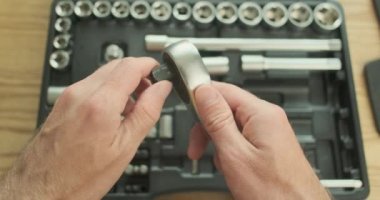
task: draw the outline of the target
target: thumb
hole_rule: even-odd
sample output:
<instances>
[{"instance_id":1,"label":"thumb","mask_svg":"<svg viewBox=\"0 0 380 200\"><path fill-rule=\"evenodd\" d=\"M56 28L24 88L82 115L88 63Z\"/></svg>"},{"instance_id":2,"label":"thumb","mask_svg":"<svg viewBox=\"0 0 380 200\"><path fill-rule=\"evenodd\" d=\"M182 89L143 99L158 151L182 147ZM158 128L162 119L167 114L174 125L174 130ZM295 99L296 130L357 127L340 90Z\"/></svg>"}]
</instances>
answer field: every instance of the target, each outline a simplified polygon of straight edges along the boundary
<instances>
[{"instance_id":1,"label":"thumb","mask_svg":"<svg viewBox=\"0 0 380 200\"><path fill-rule=\"evenodd\" d=\"M205 129L212 139L217 147L224 145L238 144L238 143L242 136L239 131L233 116L231 109L220 93L214 88L210 85L201 85L196 89L195 94L195 101L200 119Z\"/></svg>"}]
</instances>

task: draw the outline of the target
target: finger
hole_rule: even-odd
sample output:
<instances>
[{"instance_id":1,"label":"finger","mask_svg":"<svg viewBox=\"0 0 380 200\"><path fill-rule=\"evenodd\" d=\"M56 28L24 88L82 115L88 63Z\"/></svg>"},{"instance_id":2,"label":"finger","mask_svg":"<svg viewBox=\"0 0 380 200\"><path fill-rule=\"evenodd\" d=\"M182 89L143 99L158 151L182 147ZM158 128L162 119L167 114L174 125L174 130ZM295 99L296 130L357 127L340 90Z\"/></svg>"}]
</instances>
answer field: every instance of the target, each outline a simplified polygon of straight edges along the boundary
<instances>
[{"instance_id":1,"label":"finger","mask_svg":"<svg viewBox=\"0 0 380 200\"><path fill-rule=\"evenodd\" d=\"M202 125L199 123L198 123L194 125L195 126L191 129L190 134L189 141L189 145L187 153L189 158L192 160L196 160L200 159L207 147L209 140L208 136Z\"/></svg>"},{"instance_id":2,"label":"finger","mask_svg":"<svg viewBox=\"0 0 380 200\"><path fill-rule=\"evenodd\" d=\"M172 85L169 81L160 81L147 89L142 93L140 97L136 102L134 107L126 116L123 125L125 127L126 133L124 133L125 136L123 140L128 141L139 143L143 140L148 133L157 122L159 118L162 108L164 104L165 100L171 91Z\"/></svg>"},{"instance_id":3,"label":"finger","mask_svg":"<svg viewBox=\"0 0 380 200\"><path fill-rule=\"evenodd\" d=\"M230 108L226 101L224 100L222 95L214 88L210 85L201 85L196 89L195 94L195 98L196 106L198 110L199 116L205 129L215 144L217 149L224 146L230 146L239 145L243 139L234 120L234 118Z\"/></svg>"},{"instance_id":4,"label":"finger","mask_svg":"<svg viewBox=\"0 0 380 200\"><path fill-rule=\"evenodd\" d=\"M135 106L135 102L134 98L130 97L129 100L128 100L123 112L122 111L122 116L126 116L133 108Z\"/></svg>"},{"instance_id":5,"label":"finger","mask_svg":"<svg viewBox=\"0 0 380 200\"><path fill-rule=\"evenodd\" d=\"M124 108L130 95L133 93L140 83L142 79L148 76L153 68L159 64L152 58L125 58L115 67L105 81L98 90L97 95L107 97L106 103L111 103L109 104L115 105L119 112L123 111Z\"/></svg>"},{"instance_id":6,"label":"finger","mask_svg":"<svg viewBox=\"0 0 380 200\"><path fill-rule=\"evenodd\" d=\"M149 79L143 78L145 79L142 79L139 85L136 89L134 93L135 93L136 97L136 98L140 98L139 97L143 92L144 91L153 84L151 82Z\"/></svg>"}]
</instances>

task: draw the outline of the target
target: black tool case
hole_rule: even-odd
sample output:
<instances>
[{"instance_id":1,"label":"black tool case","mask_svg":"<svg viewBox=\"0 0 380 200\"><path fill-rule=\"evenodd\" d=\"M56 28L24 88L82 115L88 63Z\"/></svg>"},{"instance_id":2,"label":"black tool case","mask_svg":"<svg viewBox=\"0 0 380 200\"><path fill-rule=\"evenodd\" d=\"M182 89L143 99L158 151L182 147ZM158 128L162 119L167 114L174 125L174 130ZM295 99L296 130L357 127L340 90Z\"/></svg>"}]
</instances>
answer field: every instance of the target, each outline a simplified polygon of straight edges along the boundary
<instances>
[{"instance_id":1,"label":"black tool case","mask_svg":"<svg viewBox=\"0 0 380 200\"><path fill-rule=\"evenodd\" d=\"M38 123L40 127L53 107L47 104L47 91L49 86L67 86L84 78L105 63L103 56L105 46L112 43L120 45L128 56L149 56L161 60L160 51L146 51L144 37L148 34L160 34L178 37L269 38L338 38L342 40L342 50L334 52L286 52L265 51L245 52L243 54L253 54L271 57L324 57L341 59L343 69L336 71L295 71L273 70L243 73L241 69L240 57L242 52L235 50L216 52L201 51L202 56L227 56L230 61L230 71L225 76L212 76L214 80L228 82L239 86L266 100L282 106L286 112L307 158L315 170L320 179L353 179L362 181L361 188L328 188L336 199L365 199L370 191L366 167L353 79L346 31L344 23L337 30L324 32L316 30L313 26L300 30L294 29L287 25L278 29L271 29L262 24L254 28L242 28L238 24L226 27L216 23L207 29L199 29L190 21L184 25L180 25L173 21L166 24L158 24L150 20L140 24L130 17L125 20L87 18L78 20L73 14L71 31L72 37L70 44L66 49L71 52L69 67L64 70L53 69L49 63L49 56L56 50L52 44L57 33L54 28L54 24L57 19L54 8L58 1L54 0L52 6L43 77ZM130 168L142 166L148 167L148 173L144 175L138 174L124 174L104 199L151 199L159 194L188 191L228 191L223 177L216 169L212 160L213 150L211 146L199 162L199 173L192 174L192 163L186 156L189 132L195 120L173 91L166 103L162 114L173 116L173 138L160 138L158 134L146 139L141 146L131 164ZM323 0L307 0L306 2L312 9ZM295 1L281 1L286 7ZM257 2L262 6L269 2L262 0ZM219 0L208 0L216 5ZM338 2L326 0L337 5L341 8ZM173 5L177 0L167 0ZM196 0L189 0L190 5L194 4ZM238 6L243 0L234 1Z\"/></svg>"}]
</instances>

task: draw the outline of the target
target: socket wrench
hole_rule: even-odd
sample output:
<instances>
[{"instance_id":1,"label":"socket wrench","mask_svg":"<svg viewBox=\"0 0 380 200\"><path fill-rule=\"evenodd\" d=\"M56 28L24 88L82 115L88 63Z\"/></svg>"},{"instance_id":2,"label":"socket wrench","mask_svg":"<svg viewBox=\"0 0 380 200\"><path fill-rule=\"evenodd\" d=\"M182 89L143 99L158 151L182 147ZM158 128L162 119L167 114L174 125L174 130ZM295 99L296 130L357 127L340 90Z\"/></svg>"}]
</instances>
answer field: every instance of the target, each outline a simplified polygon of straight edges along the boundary
<instances>
[{"instance_id":1,"label":"socket wrench","mask_svg":"<svg viewBox=\"0 0 380 200\"><path fill-rule=\"evenodd\" d=\"M151 9L150 14L153 20L154 20L161 23L169 21L172 13L172 9L171 5L167 1L163 1L159 0L160 1L153 1L155 2L151 5Z\"/></svg>"},{"instance_id":2,"label":"socket wrench","mask_svg":"<svg viewBox=\"0 0 380 200\"><path fill-rule=\"evenodd\" d=\"M104 58L106 62L108 62L115 59L120 59L124 57L124 51L119 45L113 44L109 44L105 49Z\"/></svg>"},{"instance_id":3,"label":"socket wrench","mask_svg":"<svg viewBox=\"0 0 380 200\"><path fill-rule=\"evenodd\" d=\"M111 3L107 0L98 0L100 1L96 1L93 8L93 13L95 17L102 19L106 18L110 16L112 7Z\"/></svg>"},{"instance_id":4,"label":"socket wrench","mask_svg":"<svg viewBox=\"0 0 380 200\"><path fill-rule=\"evenodd\" d=\"M195 22L198 26L198 27L205 28L210 26L214 20L215 18L216 13L215 6L211 3L207 1L199 1L193 5L192 15Z\"/></svg>"},{"instance_id":5,"label":"socket wrench","mask_svg":"<svg viewBox=\"0 0 380 200\"><path fill-rule=\"evenodd\" d=\"M66 69L68 65L70 60L70 56L69 52L61 50L59 50L54 52L50 55L49 62L51 67L57 70L62 70Z\"/></svg>"},{"instance_id":6,"label":"socket wrench","mask_svg":"<svg viewBox=\"0 0 380 200\"><path fill-rule=\"evenodd\" d=\"M238 13L238 17L240 21L244 26L251 27L257 26L262 20L262 10L260 6L257 3L253 2L244 2L239 6Z\"/></svg>"},{"instance_id":7,"label":"socket wrench","mask_svg":"<svg viewBox=\"0 0 380 200\"><path fill-rule=\"evenodd\" d=\"M219 3L216 8L216 18L220 24L230 25L234 23L235 23L238 18L238 11L237 6L233 3L226 1Z\"/></svg>"},{"instance_id":8,"label":"socket wrench","mask_svg":"<svg viewBox=\"0 0 380 200\"><path fill-rule=\"evenodd\" d=\"M71 19L66 17L64 18L58 18L56 21L54 26L56 31L59 32L63 33L67 32L71 29L72 23Z\"/></svg>"},{"instance_id":9,"label":"socket wrench","mask_svg":"<svg viewBox=\"0 0 380 200\"><path fill-rule=\"evenodd\" d=\"M341 60L337 58L270 58L259 55L242 55L241 59L242 67L243 72L252 72L264 70L341 70L342 66Z\"/></svg>"},{"instance_id":10,"label":"socket wrench","mask_svg":"<svg viewBox=\"0 0 380 200\"><path fill-rule=\"evenodd\" d=\"M67 17L71 16L74 12L74 5L73 1L69 0L65 0L61 1L58 1L56 5L55 10L56 14L61 17Z\"/></svg>"},{"instance_id":11,"label":"socket wrench","mask_svg":"<svg viewBox=\"0 0 380 200\"><path fill-rule=\"evenodd\" d=\"M336 29L340 27L343 21L343 15L339 9L335 4L326 2L325 3L321 3L316 6L314 10L314 20L317 26L322 30L327 31L331 31Z\"/></svg>"},{"instance_id":12,"label":"socket wrench","mask_svg":"<svg viewBox=\"0 0 380 200\"><path fill-rule=\"evenodd\" d=\"M342 48L342 43L340 39L286 39L248 38L201 38L179 37L170 37L166 35L145 35L145 41L146 49L154 51L157 50L161 50L173 43L183 40L187 40L196 46L199 50L212 51L241 50L239 51L298 51L309 52L332 51L340 51Z\"/></svg>"},{"instance_id":13,"label":"socket wrench","mask_svg":"<svg viewBox=\"0 0 380 200\"><path fill-rule=\"evenodd\" d=\"M125 0L118 0L114 2L112 7L111 12L114 18L119 19L123 19L128 17L130 12L129 10L130 8L130 4Z\"/></svg>"},{"instance_id":14,"label":"socket wrench","mask_svg":"<svg viewBox=\"0 0 380 200\"><path fill-rule=\"evenodd\" d=\"M62 35L58 35L54 38L53 43L54 48L59 49L64 49L68 47L69 45L70 40L71 36L68 34L60 34Z\"/></svg>"},{"instance_id":15,"label":"socket wrench","mask_svg":"<svg viewBox=\"0 0 380 200\"><path fill-rule=\"evenodd\" d=\"M92 14L93 7L93 3L89 0L80 0L76 2L74 10L75 14L80 18L86 18L91 16Z\"/></svg>"},{"instance_id":16,"label":"socket wrench","mask_svg":"<svg viewBox=\"0 0 380 200\"><path fill-rule=\"evenodd\" d=\"M177 21L182 22L188 21L191 17L192 12L191 9L192 9L190 5L191 4L189 4L185 2L179 2L175 4L173 8L173 16Z\"/></svg>"},{"instance_id":17,"label":"socket wrench","mask_svg":"<svg viewBox=\"0 0 380 200\"><path fill-rule=\"evenodd\" d=\"M286 8L283 3L277 2L268 2L263 8L263 19L268 26L272 28L279 28L283 26L287 23L288 19L288 12Z\"/></svg>"},{"instance_id":18,"label":"socket wrench","mask_svg":"<svg viewBox=\"0 0 380 200\"><path fill-rule=\"evenodd\" d=\"M311 8L306 3L300 2L295 2L297 3L292 3L289 7L288 11L289 13L289 20L292 25L298 28L305 28L309 26L310 26L313 21L313 13Z\"/></svg>"},{"instance_id":19,"label":"socket wrench","mask_svg":"<svg viewBox=\"0 0 380 200\"><path fill-rule=\"evenodd\" d=\"M151 9L149 4L147 1L141 0L137 0L132 3L130 13L133 18L140 21L144 21L148 19L149 18L150 10Z\"/></svg>"}]
</instances>

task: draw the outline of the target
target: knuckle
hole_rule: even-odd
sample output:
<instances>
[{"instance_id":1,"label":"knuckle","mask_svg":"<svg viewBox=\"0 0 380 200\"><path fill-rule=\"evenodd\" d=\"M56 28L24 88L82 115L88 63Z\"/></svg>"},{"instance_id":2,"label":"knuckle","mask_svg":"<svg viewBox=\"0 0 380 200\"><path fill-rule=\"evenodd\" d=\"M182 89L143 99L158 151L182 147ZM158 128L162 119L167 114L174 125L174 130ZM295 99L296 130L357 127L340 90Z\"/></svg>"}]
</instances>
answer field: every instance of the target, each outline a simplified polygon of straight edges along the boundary
<instances>
[{"instance_id":1,"label":"knuckle","mask_svg":"<svg viewBox=\"0 0 380 200\"><path fill-rule=\"evenodd\" d=\"M76 100L79 95L78 89L77 89L76 85L72 85L68 87L67 87L60 96L59 98L61 102L66 103L70 103Z\"/></svg>"},{"instance_id":2,"label":"knuckle","mask_svg":"<svg viewBox=\"0 0 380 200\"><path fill-rule=\"evenodd\" d=\"M277 105L273 105L271 108L271 112L270 110L272 116L277 118L278 119L283 120L287 120L287 116L285 110L281 107Z\"/></svg>"},{"instance_id":3,"label":"knuckle","mask_svg":"<svg viewBox=\"0 0 380 200\"><path fill-rule=\"evenodd\" d=\"M82 105L82 110L85 114L87 118L91 120L95 120L99 118L100 117L104 116L104 115L106 111L103 105L104 105L104 99L101 97L97 96L93 96L87 101L85 101Z\"/></svg>"},{"instance_id":4,"label":"knuckle","mask_svg":"<svg viewBox=\"0 0 380 200\"><path fill-rule=\"evenodd\" d=\"M229 125L234 122L234 119L231 113L228 112L223 110L216 110L206 118L205 125L207 127L210 132L217 132L224 129Z\"/></svg>"},{"instance_id":5,"label":"knuckle","mask_svg":"<svg viewBox=\"0 0 380 200\"><path fill-rule=\"evenodd\" d=\"M157 122L160 116L160 115L159 111L157 111L151 108L147 107L147 105L140 104L136 104L135 109L138 113L138 117L149 124L153 124Z\"/></svg>"}]
</instances>

